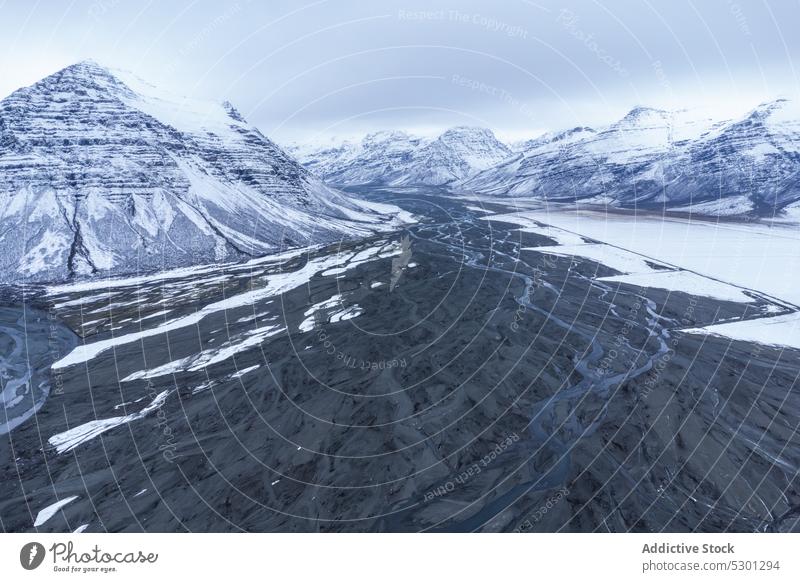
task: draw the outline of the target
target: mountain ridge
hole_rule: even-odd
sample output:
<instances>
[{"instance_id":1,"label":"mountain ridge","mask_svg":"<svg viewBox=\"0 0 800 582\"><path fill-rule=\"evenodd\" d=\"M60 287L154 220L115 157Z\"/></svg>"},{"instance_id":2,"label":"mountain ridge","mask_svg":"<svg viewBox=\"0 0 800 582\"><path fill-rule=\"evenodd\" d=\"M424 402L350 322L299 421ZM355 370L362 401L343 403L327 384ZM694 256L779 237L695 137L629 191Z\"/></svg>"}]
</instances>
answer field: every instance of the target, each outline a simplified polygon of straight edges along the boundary
<instances>
[{"instance_id":1,"label":"mountain ridge","mask_svg":"<svg viewBox=\"0 0 800 582\"><path fill-rule=\"evenodd\" d=\"M370 184L395 186L416 185L439 186L461 180L500 161L512 153L510 148L498 140L490 130L481 127L455 126L432 138L421 137L397 130L386 130L369 133L359 141L343 141L336 145L327 144L319 147L309 146L295 146L289 149L305 167L333 184L356 185Z\"/></svg>"},{"instance_id":2,"label":"mountain ridge","mask_svg":"<svg viewBox=\"0 0 800 582\"><path fill-rule=\"evenodd\" d=\"M601 127L578 126L498 147L491 145L495 135L485 128L451 128L436 138L415 138L402 130L375 132L359 142L348 141L319 148L296 148L291 151L311 170L340 185L443 186L457 193L506 197L525 196L555 202L583 202L626 208L663 208L714 215L774 216L800 203L800 112L795 100L782 97L763 103L734 119L718 119L707 111L688 109L665 110L643 105L635 106L617 121ZM461 148L465 138L457 134L464 129L471 147ZM455 132L456 140L446 137Z\"/></svg>"},{"instance_id":3,"label":"mountain ridge","mask_svg":"<svg viewBox=\"0 0 800 582\"><path fill-rule=\"evenodd\" d=\"M664 207L717 215L773 215L800 198L800 114L795 101L781 98L759 105L741 118L717 120L690 110L669 111L637 106L620 120L606 127L580 132L578 128L557 134L547 134L524 143L517 156L453 185L455 190L508 197L523 196L558 202L583 201L621 207ZM568 139L556 139L571 132ZM717 204L721 200L729 200L728 204Z\"/></svg>"},{"instance_id":4,"label":"mountain ridge","mask_svg":"<svg viewBox=\"0 0 800 582\"><path fill-rule=\"evenodd\" d=\"M181 98L165 93L127 73L102 67L93 61L81 61L11 94L0 102L0 249L0 281L55 281L103 272L122 273L160 269L263 255L286 248L333 241L395 227L410 217L395 207L356 200L326 185L250 124L229 102L217 103Z\"/></svg>"}]
</instances>

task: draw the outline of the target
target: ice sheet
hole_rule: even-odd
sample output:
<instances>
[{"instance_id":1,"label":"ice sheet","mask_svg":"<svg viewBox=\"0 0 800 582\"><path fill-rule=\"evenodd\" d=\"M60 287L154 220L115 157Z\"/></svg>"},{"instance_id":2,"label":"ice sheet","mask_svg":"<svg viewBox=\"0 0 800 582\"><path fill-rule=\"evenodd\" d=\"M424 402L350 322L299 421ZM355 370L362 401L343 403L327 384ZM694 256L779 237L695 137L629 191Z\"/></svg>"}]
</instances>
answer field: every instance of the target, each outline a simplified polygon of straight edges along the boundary
<instances>
[{"instance_id":1,"label":"ice sheet","mask_svg":"<svg viewBox=\"0 0 800 582\"><path fill-rule=\"evenodd\" d=\"M725 301L742 302L754 302L753 298L745 294L740 288L724 283L687 271L681 270L677 271L655 271L648 273L631 274L597 278L601 281L625 283L643 287L649 287L663 289L673 292L684 292L691 295L709 297Z\"/></svg>"},{"instance_id":2,"label":"ice sheet","mask_svg":"<svg viewBox=\"0 0 800 582\"><path fill-rule=\"evenodd\" d=\"M792 313L788 314L772 317L733 322L683 330L684 333L715 335L729 338L731 339L800 349L800 313Z\"/></svg>"},{"instance_id":3,"label":"ice sheet","mask_svg":"<svg viewBox=\"0 0 800 582\"><path fill-rule=\"evenodd\" d=\"M800 306L800 287L794 277L787 277L786 273L800 273L800 230L791 226L736 222L714 222L674 218L646 217L587 211L562 211L530 210L511 214L518 217L518 223L536 220L645 255L654 259L746 288L756 290Z\"/></svg>"},{"instance_id":4,"label":"ice sheet","mask_svg":"<svg viewBox=\"0 0 800 582\"><path fill-rule=\"evenodd\" d=\"M589 259L602 264L622 273L628 274L641 273L648 273L658 271L647 264L647 258L633 252L603 244L580 244L576 245L566 245L522 248L525 250L537 251L560 256L577 256Z\"/></svg>"},{"instance_id":5,"label":"ice sheet","mask_svg":"<svg viewBox=\"0 0 800 582\"><path fill-rule=\"evenodd\" d=\"M524 232L542 235L552 239L559 245L578 245L587 242L580 235L558 228L553 228L546 224L541 224L528 212L517 212L513 213L501 214L480 217L481 220L496 221L519 225L524 228L518 229Z\"/></svg>"}]
</instances>

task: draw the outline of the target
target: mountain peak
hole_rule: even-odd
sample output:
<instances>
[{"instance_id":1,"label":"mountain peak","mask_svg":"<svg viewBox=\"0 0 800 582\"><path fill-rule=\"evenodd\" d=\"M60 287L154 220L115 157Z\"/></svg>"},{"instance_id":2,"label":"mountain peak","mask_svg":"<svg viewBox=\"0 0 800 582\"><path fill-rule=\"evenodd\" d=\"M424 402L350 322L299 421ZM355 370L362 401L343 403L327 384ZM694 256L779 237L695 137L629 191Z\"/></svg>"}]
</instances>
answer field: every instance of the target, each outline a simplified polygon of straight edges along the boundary
<instances>
[{"instance_id":1,"label":"mountain peak","mask_svg":"<svg viewBox=\"0 0 800 582\"><path fill-rule=\"evenodd\" d=\"M352 184L417 185L440 185L464 178L499 162L511 154L511 150L496 138L492 131L481 127L457 126L448 129L434 138L420 137L397 130L381 131L367 134L356 147L331 147L295 148L294 152L309 169L333 183Z\"/></svg>"},{"instance_id":2,"label":"mountain peak","mask_svg":"<svg viewBox=\"0 0 800 582\"><path fill-rule=\"evenodd\" d=\"M91 59L87 59L75 63L62 69L51 76L78 76L90 79L113 79L120 81L111 69L100 64L96 61Z\"/></svg>"},{"instance_id":3,"label":"mountain peak","mask_svg":"<svg viewBox=\"0 0 800 582\"><path fill-rule=\"evenodd\" d=\"M469 126L464 125L460 126L455 126L450 128L446 130L443 134L493 134L493 132L487 128L478 126Z\"/></svg>"},{"instance_id":4,"label":"mountain peak","mask_svg":"<svg viewBox=\"0 0 800 582\"><path fill-rule=\"evenodd\" d=\"M653 114L667 114L668 111L648 106L641 105L637 105L631 109L631 111L626 115L631 116Z\"/></svg>"},{"instance_id":5,"label":"mountain peak","mask_svg":"<svg viewBox=\"0 0 800 582\"><path fill-rule=\"evenodd\" d=\"M63 93L84 94L88 92L110 92L120 95L130 96L133 92L112 70L99 64L93 60L83 60L68 66L44 78L28 87L18 90L27 93L34 91L57 94Z\"/></svg>"},{"instance_id":6,"label":"mountain peak","mask_svg":"<svg viewBox=\"0 0 800 582\"><path fill-rule=\"evenodd\" d=\"M635 123L647 120L662 120L666 119L670 116L670 112L665 110L639 105L630 110L622 119L619 123Z\"/></svg>"},{"instance_id":7,"label":"mountain peak","mask_svg":"<svg viewBox=\"0 0 800 582\"><path fill-rule=\"evenodd\" d=\"M379 130L366 134L362 141L371 143L378 142L396 140L405 140L411 137L407 132L396 130Z\"/></svg>"},{"instance_id":8,"label":"mountain peak","mask_svg":"<svg viewBox=\"0 0 800 582\"><path fill-rule=\"evenodd\" d=\"M797 103L785 97L781 97L773 100L761 103L751 111L750 118L755 119L764 119L778 113L792 110L797 108Z\"/></svg>"},{"instance_id":9,"label":"mountain peak","mask_svg":"<svg viewBox=\"0 0 800 582\"><path fill-rule=\"evenodd\" d=\"M0 232L20 231L23 236L0 239L0 281L28 278L35 281L60 280L100 272L115 273L166 268L259 255L287 246L302 246L380 230L395 219L327 187L252 126L248 125L233 105L183 98L166 93L123 71L112 71L94 62L82 60L0 100L0 192L4 196Z\"/></svg>"},{"instance_id":10,"label":"mountain peak","mask_svg":"<svg viewBox=\"0 0 800 582\"><path fill-rule=\"evenodd\" d=\"M443 141L447 142L455 140L461 141L476 140L500 144L493 131L485 127L473 126L456 126L448 129L438 136L437 141ZM506 144L501 144L504 148Z\"/></svg>"},{"instance_id":11,"label":"mountain peak","mask_svg":"<svg viewBox=\"0 0 800 582\"><path fill-rule=\"evenodd\" d=\"M84 70L91 71L108 71L107 68L99 64L96 60L89 58L74 63L64 68L71 68Z\"/></svg>"}]
</instances>

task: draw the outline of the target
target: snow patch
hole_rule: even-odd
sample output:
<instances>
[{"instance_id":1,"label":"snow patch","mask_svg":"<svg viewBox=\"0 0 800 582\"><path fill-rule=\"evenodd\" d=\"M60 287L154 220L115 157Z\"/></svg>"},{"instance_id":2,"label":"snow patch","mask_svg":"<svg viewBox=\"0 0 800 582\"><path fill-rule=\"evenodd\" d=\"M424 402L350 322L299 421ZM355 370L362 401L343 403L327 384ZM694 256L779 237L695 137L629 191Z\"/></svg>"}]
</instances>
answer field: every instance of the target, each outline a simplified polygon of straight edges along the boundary
<instances>
[{"instance_id":1,"label":"snow patch","mask_svg":"<svg viewBox=\"0 0 800 582\"><path fill-rule=\"evenodd\" d=\"M33 526L38 527L44 524L58 512L63 507L77 499L78 499L78 496L70 496L52 504L39 511L35 519Z\"/></svg>"},{"instance_id":2,"label":"snow patch","mask_svg":"<svg viewBox=\"0 0 800 582\"><path fill-rule=\"evenodd\" d=\"M48 443L55 448L58 454L67 452L88 441L116 427L145 417L162 406L170 391L163 391L155 397L153 401L139 412L129 414L125 416L94 420L52 436L48 439Z\"/></svg>"},{"instance_id":3,"label":"snow patch","mask_svg":"<svg viewBox=\"0 0 800 582\"><path fill-rule=\"evenodd\" d=\"M684 329L682 333L710 335L724 337L734 340L800 349L800 313L795 312L784 315L719 324L698 328Z\"/></svg>"}]
</instances>

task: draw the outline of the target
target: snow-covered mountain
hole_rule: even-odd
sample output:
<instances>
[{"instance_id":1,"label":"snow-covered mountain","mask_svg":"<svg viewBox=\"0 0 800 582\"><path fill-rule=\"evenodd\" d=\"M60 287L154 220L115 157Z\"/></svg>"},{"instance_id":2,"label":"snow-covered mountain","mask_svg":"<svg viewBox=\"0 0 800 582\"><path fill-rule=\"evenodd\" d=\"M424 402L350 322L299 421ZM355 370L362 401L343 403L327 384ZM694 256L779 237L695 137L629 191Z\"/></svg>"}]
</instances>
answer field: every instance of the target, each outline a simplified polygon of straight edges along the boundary
<instances>
[{"instance_id":1,"label":"snow-covered mountain","mask_svg":"<svg viewBox=\"0 0 800 582\"><path fill-rule=\"evenodd\" d=\"M244 120L232 105L195 101L165 94L127 73L106 69L92 62L81 62L58 72L29 87L18 90L0 102L0 281L56 280L100 272L125 272L156 269L266 254L281 247L298 246L365 234L394 225L407 216L394 207L354 200L329 187Z\"/></svg>"},{"instance_id":2,"label":"snow-covered mountain","mask_svg":"<svg viewBox=\"0 0 800 582\"><path fill-rule=\"evenodd\" d=\"M686 156L682 158L683 170L677 173L669 192L668 201L698 202L713 206L721 204L728 214L732 204L739 199L738 211L746 211L765 216L773 216L780 213L782 209L800 199L800 103L794 100L780 99L759 106L742 118L719 126L704 139L689 144Z\"/></svg>"},{"instance_id":3,"label":"snow-covered mountain","mask_svg":"<svg viewBox=\"0 0 800 582\"><path fill-rule=\"evenodd\" d=\"M665 111L642 107L635 108L620 121L606 128L595 130L581 127L557 134L549 134L517 145L518 153L494 167L453 185L459 191L508 196L532 196L554 201L585 201L625 207L642 206L661 206L707 214L771 214L789 203L800 200L800 111L796 102L780 99L759 106L741 119L716 121L709 116L690 111Z\"/></svg>"},{"instance_id":4,"label":"snow-covered mountain","mask_svg":"<svg viewBox=\"0 0 800 582\"><path fill-rule=\"evenodd\" d=\"M359 142L343 142L337 145L295 147L290 150L306 168L333 184L427 185L442 185L465 179L475 173L493 166L512 154L510 148L498 140L489 129L475 127L454 127L433 139L414 136L398 131L386 131L369 134Z\"/></svg>"},{"instance_id":5,"label":"snow-covered mountain","mask_svg":"<svg viewBox=\"0 0 800 582\"><path fill-rule=\"evenodd\" d=\"M426 143L425 139L413 136L401 131L382 131L366 135L360 142L344 141L337 145L315 146L311 145L288 148L290 152L309 170L332 184L343 184L350 185L372 183L388 184L411 167L414 153Z\"/></svg>"}]
</instances>

